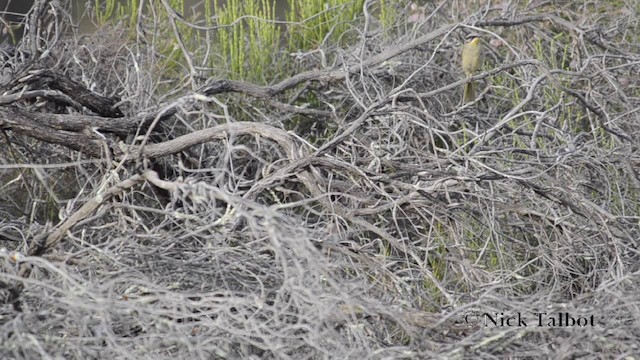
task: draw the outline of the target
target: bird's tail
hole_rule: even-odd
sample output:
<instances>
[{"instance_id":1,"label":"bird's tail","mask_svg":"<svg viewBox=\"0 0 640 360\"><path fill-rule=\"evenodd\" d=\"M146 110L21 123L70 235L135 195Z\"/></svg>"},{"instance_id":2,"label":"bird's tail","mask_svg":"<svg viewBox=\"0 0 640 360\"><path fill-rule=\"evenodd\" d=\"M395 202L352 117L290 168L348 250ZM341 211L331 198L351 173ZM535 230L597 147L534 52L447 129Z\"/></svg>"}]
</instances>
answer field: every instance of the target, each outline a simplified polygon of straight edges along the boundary
<instances>
[{"instance_id":1,"label":"bird's tail","mask_svg":"<svg viewBox=\"0 0 640 360\"><path fill-rule=\"evenodd\" d=\"M467 103L471 102L475 100L475 92L474 85L472 82L468 82L470 83L465 84L463 95L463 103Z\"/></svg>"}]
</instances>

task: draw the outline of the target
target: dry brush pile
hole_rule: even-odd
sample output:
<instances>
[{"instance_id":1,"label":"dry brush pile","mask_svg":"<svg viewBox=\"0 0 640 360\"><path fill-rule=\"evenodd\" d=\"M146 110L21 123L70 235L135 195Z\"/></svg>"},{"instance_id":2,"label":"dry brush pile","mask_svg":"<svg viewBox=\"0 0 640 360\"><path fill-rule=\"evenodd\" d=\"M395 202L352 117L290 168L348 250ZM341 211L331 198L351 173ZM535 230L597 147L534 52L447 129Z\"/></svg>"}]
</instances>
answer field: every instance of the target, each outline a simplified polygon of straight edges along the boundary
<instances>
[{"instance_id":1,"label":"dry brush pile","mask_svg":"<svg viewBox=\"0 0 640 360\"><path fill-rule=\"evenodd\" d=\"M376 19L378 2L368 2L355 44L300 55L304 70L267 86L191 73L197 66L197 54L182 54L196 65L175 68L182 82L167 84L155 80L159 56L151 30L133 37L111 30L83 36L69 35L69 21L55 2L41 1L25 19L25 36L17 48L4 47L0 103L0 267L0 351L3 358L412 358L625 356L640 352L638 239L640 233L639 78L638 5L607 9L607 17L587 5L514 5L485 3L473 11L455 1L414 9L410 20L400 17L398 26L382 26ZM457 62L461 41L471 30L482 34L485 53L484 68L473 78L481 95L476 102L460 106L463 78ZM548 323L563 316L588 322L572 326ZM485 312L498 322L485 326ZM320 54L326 54L337 61L328 65Z\"/></svg>"}]
</instances>

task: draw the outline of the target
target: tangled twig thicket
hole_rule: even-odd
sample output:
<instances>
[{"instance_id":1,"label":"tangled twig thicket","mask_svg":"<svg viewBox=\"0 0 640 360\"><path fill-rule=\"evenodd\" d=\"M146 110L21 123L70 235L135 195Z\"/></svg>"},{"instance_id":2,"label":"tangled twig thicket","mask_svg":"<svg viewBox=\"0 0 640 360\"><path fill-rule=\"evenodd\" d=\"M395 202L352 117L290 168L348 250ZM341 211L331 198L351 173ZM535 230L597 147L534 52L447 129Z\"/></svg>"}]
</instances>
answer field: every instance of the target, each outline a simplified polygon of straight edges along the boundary
<instances>
[{"instance_id":1,"label":"tangled twig thicket","mask_svg":"<svg viewBox=\"0 0 640 360\"><path fill-rule=\"evenodd\" d=\"M127 42L112 30L84 36L62 35L69 23L56 2L38 1L25 20L25 36L20 47L3 50L0 104L0 265L0 350L2 358L447 358L620 357L639 353L640 310L638 238L640 234L639 117L638 1L621 8L603 4L542 4L525 8L506 2L473 10L457 0L415 9L425 15L391 28L375 22L376 1L366 3L366 24L348 49L322 43L321 52L337 58L335 66L323 68L316 52L300 55L315 68L267 86L221 79L206 81L180 66L174 69L186 84L168 87L153 76L161 54L153 45L153 27ZM470 27L483 34L486 58L483 71L470 80L463 79L456 61L462 36ZM462 84L474 80L481 90L477 102L460 106ZM597 6L617 16L598 17ZM199 54L185 54L194 69Z\"/></svg>"}]
</instances>

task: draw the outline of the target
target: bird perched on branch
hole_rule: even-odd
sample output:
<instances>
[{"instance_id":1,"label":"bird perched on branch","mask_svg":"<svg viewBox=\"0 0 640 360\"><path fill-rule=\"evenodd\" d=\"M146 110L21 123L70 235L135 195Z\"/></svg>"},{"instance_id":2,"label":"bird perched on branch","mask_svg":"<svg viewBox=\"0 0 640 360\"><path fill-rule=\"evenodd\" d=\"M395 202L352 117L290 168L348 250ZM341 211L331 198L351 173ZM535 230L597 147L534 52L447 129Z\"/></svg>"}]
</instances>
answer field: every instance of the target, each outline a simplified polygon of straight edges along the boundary
<instances>
[{"instance_id":1,"label":"bird perched on branch","mask_svg":"<svg viewBox=\"0 0 640 360\"><path fill-rule=\"evenodd\" d=\"M480 42L479 34L473 33L468 35L467 35L465 44L463 44L461 66L467 78L472 77L476 71L478 71L482 63L482 48ZM465 85L463 95L463 103L471 102L475 100L474 82L470 82Z\"/></svg>"}]
</instances>

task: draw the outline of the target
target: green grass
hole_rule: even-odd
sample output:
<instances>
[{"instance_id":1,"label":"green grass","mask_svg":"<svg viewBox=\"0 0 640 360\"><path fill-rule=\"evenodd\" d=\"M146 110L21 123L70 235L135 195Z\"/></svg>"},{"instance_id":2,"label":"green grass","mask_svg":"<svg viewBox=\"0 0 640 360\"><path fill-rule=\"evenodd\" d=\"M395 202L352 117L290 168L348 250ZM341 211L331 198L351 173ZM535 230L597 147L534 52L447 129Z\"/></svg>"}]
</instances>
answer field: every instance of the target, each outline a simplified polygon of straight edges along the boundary
<instances>
[{"instance_id":1,"label":"green grass","mask_svg":"<svg viewBox=\"0 0 640 360\"><path fill-rule=\"evenodd\" d=\"M217 41L228 72L231 78L251 81L262 84L271 82L280 71L277 65L281 32L275 21L275 2L271 0L252 0L248 1L234 0L228 0L223 4L217 0L213 3L218 19L218 26Z\"/></svg>"},{"instance_id":2,"label":"green grass","mask_svg":"<svg viewBox=\"0 0 640 360\"><path fill-rule=\"evenodd\" d=\"M290 35L288 45L289 51L303 51L316 48L329 41L335 41L341 38L357 15L361 13L364 0L301 0L299 1L291 1L289 11L287 15L287 21L290 22Z\"/></svg>"},{"instance_id":3,"label":"green grass","mask_svg":"<svg viewBox=\"0 0 640 360\"><path fill-rule=\"evenodd\" d=\"M130 0L123 2L115 0L95 0L94 5L93 18L98 26L101 27L106 25L114 21L117 22L124 19L128 19L128 25L130 29L135 29L135 24L137 17L139 5L139 0ZM170 0L170 3L182 3L182 0Z\"/></svg>"},{"instance_id":4,"label":"green grass","mask_svg":"<svg viewBox=\"0 0 640 360\"><path fill-rule=\"evenodd\" d=\"M287 55L292 52L308 52L321 46L331 49L335 45L345 45L358 35L355 31L351 37L348 32L361 15L364 0L311 0L291 1L286 17L286 25L278 24L275 11L275 0L216 0L203 2L203 13L204 21L209 30L197 30L180 21L176 21L181 40L196 61L207 53L206 65L210 66L214 76L219 73L224 78L243 80L261 84L272 83L296 70L293 58ZM98 26L128 26L133 39L138 30L139 10L153 14L154 46L162 59L157 64L157 75L164 79L179 78L185 67L182 51L172 28L168 26L169 16L161 2L147 4L141 10L139 0L120 2L115 0L95 1L92 17ZM394 4L399 0L384 0L380 8L379 15L384 23L392 24L396 16ZM187 22L198 19L186 18L184 0L169 0L172 9L184 15Z\"/></svg>"}]
</instances>

